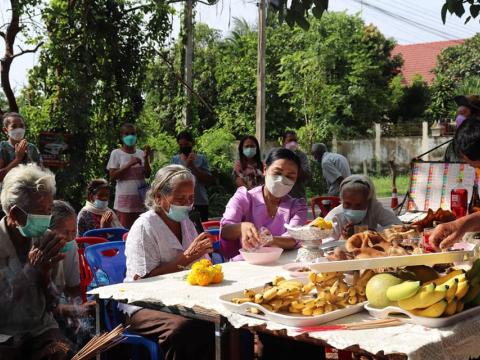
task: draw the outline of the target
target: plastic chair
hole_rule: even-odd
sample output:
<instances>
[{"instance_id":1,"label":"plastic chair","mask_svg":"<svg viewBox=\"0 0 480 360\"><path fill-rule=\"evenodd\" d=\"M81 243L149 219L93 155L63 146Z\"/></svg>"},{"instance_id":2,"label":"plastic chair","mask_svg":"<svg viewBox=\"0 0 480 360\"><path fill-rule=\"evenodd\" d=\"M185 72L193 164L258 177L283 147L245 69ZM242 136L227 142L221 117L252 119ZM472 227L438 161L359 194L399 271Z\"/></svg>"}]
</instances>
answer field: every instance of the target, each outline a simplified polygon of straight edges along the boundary
<instances>
[{"instance_id":1,"label":"plastic chair","mask_svg":"<svg viewBox=\"0 0 480 360\"><path fill-rule=\"evenodd\" d=\"M103 271L107 276L110 285L123 282L126 270L125 241L110 241L110 242L98 244L90 246L85 249L85 257L93 272L95 278L98 283L96 276L98 270ZM123 342L132 345L144 347L149 353L152 360L163 359L163 355L159 347L157 342L139 335L125 331L123 335L127 338ZM103 321L107 331L113 330L121 321L122 315L118 309L116 301L110 300L111 301L103 300L102 305ZM106 251L115 251L115 256L105 256Z\"/></svg>"},{"instance_id":2,"label":"plastic chair","mask_svg":"<svg viewBox=\"0 0 480 360\"><path fill-rule=\"evenodd\" d=\"M77 237L75 240L78 246L79 264L80 282L82 301L85 302L87 301L87 296L86 294L88 285L90 284L93 279L93 275L91 270L85 258L84 252L85 248L91 245L108 242L105 238L95 237Z\"/></svg>"},{"instance_id":3,"label":"plastic chair","mask_svg":"<svg viewBox=\"0 0 480 360\"><path fill-rule=\"evenodd\" d=\"M220 231L220 221L214 220L212 221L202 222L202 226L207 233L213 245L214 250L220 250L220 241L219 237ZM225 259L222 254L215 251L210 254L211 259L213 264L225 263Z\"/></svg>"},{"instance_id":4,"label":"plastic chair","mask_svg":"<svg viewBox=\"0 0 480 360\"><path fill-rule=\"evenodd\" d=\"M101 229L94 229L86 231L83 235L83 236L94 237L101 237L105 238L109 241L119 241L123 240L123 235L129 231L128 229L124 228L103 228Z\"/></svg>"},{"instance_id":5,"label":"plastic chair","mask_svg":"<svg viewBox=\"0 0 480 360\"><path fill-rule=\"evenodd\" d=\"M340 199L339 197L331 196L315 196L317 197L312 198L310 202L311 202L311 208L313 216L315 219L317 217L315 209L315 205L319 207L321 212L319 216L325 217L328 213L331 210L339 205L340 205ZM322 202L322 201L326 200L330 201L330 205L328 209Z\"/></svg>"}]
</instances>

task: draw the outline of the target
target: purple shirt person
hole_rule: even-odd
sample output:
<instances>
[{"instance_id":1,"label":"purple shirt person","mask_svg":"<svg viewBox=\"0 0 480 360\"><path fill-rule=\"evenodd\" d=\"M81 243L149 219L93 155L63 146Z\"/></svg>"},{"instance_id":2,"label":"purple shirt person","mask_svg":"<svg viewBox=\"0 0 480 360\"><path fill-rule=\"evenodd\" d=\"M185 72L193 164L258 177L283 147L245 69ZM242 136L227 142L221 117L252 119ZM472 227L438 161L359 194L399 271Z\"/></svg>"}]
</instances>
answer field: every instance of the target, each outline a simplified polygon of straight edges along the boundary
<instances>
[{"instance_id":1,"label":"purple shirt person","mask_svg":"<svg viewBox=\"0 0 480 360\"><path fill-rule=\"evenodd\" d=\"M267 229L273 237L272 242L263 246L275 246L290 250L295 247L296 243L294 239L289 237L284 226L285 224L296 225L305 225L307 218L307 207L304 199L294 199L288 195L297 179L300 166L300 161L297 155L288 149L278 148L272 150L266 159L265 174L265 185L254 188L249 191L244 187L240 187L228 203L222 219L220 232L221 242L221 251L225 257L232 258L238 255L240 248L252 249L260 245L260 231L262 227Z\"/></svg>"}]
</instances>

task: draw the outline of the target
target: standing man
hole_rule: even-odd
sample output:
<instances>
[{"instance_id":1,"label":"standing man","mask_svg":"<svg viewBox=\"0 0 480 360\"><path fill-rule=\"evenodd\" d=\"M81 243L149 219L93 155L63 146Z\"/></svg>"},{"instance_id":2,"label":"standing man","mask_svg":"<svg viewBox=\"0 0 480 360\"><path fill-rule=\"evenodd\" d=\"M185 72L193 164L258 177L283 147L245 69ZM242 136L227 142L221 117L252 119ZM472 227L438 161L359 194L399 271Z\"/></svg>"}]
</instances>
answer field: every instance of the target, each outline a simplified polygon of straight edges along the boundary
<instances>
[{"instance_id":1,"label":"standing man","mask_svg":"<svg viewBox=\"0 0 480 360\"><path fill-rule=\"evenodd\" d=\"M289 195L294 198L302 198L306 199L306 191L305 187L306 183L310 180L311 176L311 171L307 155L298 149L297 135L295 131L287 130L283 136L283 141L282 146L287 149L292 151L299 157L301 162L301 166L297 180Z\"/></svg>"},{"instance_id":2,"label":"standing man","mask_svg":"<svg viewBox=\"0 0 480 360\"><path fill-rule=\"evenodd\" d=\"M182 131L177 136L177 143L179 147L179 154L173 156L171 160L171 164L176 164L185 166L195 175L196 179L194 201L194 208L200 215L202 222L207 221L209 217L208 202L208 196L206 186L214 182L214 178L211 174L209 168L208 161L204 155L193 152L194 139L191 133L187 131Z\"/></svg>"},{"instance_id":3,"label":"standing man","mask_svg":"<svg viewBox=\"0 0 480 360\"><path fill-rule=\"evenodd\" d=\"M329 196L339 196L340 190L340 185L343 180L351 175L350 167L347 159L343 155L329 152L325 144L320 143L312 144L312 155L317 162L321 165L323 177L325 178L327 184Z\"/></svg>"}]
</instances>

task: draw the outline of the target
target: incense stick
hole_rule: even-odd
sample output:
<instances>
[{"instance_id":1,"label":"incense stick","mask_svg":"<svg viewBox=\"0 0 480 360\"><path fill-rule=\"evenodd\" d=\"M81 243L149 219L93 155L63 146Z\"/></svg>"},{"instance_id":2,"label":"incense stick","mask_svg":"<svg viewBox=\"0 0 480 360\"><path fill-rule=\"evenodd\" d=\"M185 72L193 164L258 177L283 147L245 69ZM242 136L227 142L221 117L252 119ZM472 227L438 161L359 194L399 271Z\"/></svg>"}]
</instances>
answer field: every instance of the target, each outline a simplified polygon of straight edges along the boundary
<instances>
[{"instance_id":1,"label":"incense stick","mask_svg":"<svg viewBox=\"0 0 480 360\"><path fill-rule=\"evenodd\" d=\"M95 335L71 360L85 360L93 358L94 356L111 348L127 338L123 336L123 332L127 329L122 325L118 325L116 328L109 332L99 335Z\"/></svg>"}]
</instances>

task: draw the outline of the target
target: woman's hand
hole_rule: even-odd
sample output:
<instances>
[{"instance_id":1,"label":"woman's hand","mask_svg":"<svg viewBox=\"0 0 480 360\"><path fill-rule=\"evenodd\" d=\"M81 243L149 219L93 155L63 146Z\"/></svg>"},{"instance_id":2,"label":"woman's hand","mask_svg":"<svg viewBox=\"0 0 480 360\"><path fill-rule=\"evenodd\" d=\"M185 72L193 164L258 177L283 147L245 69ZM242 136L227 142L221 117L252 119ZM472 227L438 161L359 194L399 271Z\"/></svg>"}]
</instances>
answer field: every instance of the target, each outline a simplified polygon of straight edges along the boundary
<instances>
[{"instance_id":1,"label":"woman's hand","mask_svg":"<svg viewBox=\"0 0 480 360\"><path fill-rule=\"evenodd\" d=\"M197 237L184 252L184 256L191 262L203 256L208 253L211 253L213 250L212 244L210 238L208 237L208 233L204 232Z\"/></svg>"},{"instance_id":2,"label":"woman's hand","mask_svg":"<svg viewBox=\"0 0 480 360\"><path fill-rule=\"evenodd\" d=\"M348 222L343 228L341 234L342 239L346 240L352 236L354 232L354 224L350 222Z\"/></svg>"},{"instance_id":3,"label":"woman's hand","mask_svg":"<svg viewBox=\"0 0 480 360\"><path fill-rule=\"evenodd\" d=\"M247 222L242 222L240 227L241 233L241 244L244 249L249 250L256 248L262 245L260 237L257 229L253 223Z\"/></svg>"},{"instance_id":4,"label":"woman's hand","mask_svg":"<svg viewBox=\"0 0 480 360\"><path fill-rule=\"evenodd\" d=\"M113 215L112 211L108 211L103 214L101 219L100 222L100 228L108 228L112 227L111 224L113 219Z\"/></svg>"},{"instance_id":5,"label":"woman's hand","mask_svg":"<svg viewBox=\"0 0 480 360\"><path fill-rule=\"evenodd\" d=\"M446 249L451 247L454 243L460 241L467 230L463 225L464 223L460 221L452 221L452 222L441 224L437 226L431 234L429 238L429 244L436 250Z\"/></svg>"}]
</instances>

